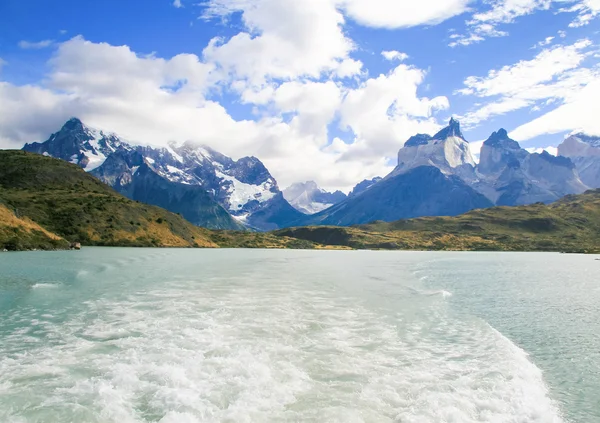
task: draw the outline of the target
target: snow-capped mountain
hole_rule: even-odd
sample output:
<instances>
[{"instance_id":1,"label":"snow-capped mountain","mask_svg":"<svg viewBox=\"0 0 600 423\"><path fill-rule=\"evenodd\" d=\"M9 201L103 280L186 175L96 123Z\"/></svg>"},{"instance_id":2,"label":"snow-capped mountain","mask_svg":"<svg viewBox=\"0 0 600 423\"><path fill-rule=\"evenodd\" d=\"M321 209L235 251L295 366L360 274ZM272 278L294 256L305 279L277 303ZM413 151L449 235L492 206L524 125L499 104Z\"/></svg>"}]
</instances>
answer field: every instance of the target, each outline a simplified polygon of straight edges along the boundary
<instances>
[{"instance_id":1,"label":"snow-capped mountain","mask_svg":"<svg viewBox=\"0 0 600 423\"><path fill-rule=\"evenodd\" d=\"M398 152L398 165L386 178L360 182L346 200L307 219L305 223L312 224L347 225L366 223L375 220L392 221L405 218L424 216L456 215L477 208L489 207L493 205L518 205L539 202L552 202L568 194L580 193L588 189L580 179L574 164L567 157L555 157L546 152L532 154L525 150L502 129L492 134L482 147L479 165L474 162L467 142L461 132L459 122L452 118L448 126L433 136L422 134L411 137Z\"/></svg>"},{"instance_id":2,"label":"snow-capped mountain","mask_svg":"<svg viewBox=\"0 0 600 423\"><path fill-rule=\"evenodd\" d=\"M476 174L479 179L474 186L487 196L497 205L521 205L539 202L550 203L568 194L575 194L584 192L588 187L582 182L572 161L565 157L555 157L544 151L540 153L531 153L520 147L519 143L509 138L507 130L502 129L492 134L484 143L481 150L480 161L476 169Z\"/></svg>"},{"instance_id":3,"label":"snow-capped mountain","mask_svg":"<svg viewBox=\"0 0 600 423\"><path fill-rule=\"evenodd\" d=\"M331 193L319 188L317 184L313 181L309 181L304 183L296 183L287 188L283 192L284 198L295 208L301 212L309 215L317 213L330 207L344 200L347 196L343 192L339 191Z\"/></svg>"},{"instance_id":4,"label":"snow-capped mountain","mask_svg":"<svg viewBox=\"0 0 600 423\"><path fill-rule=\"evenodd\" d=\"M575 165L583 182L591 188L600 188L600 137L587 135L579 133L570 136L562 143L558 146L558 154L571 159Z\"/></svg>"},{"instance_id":5,"label":"snow-capped mountain","mask_svg":"<svg viewBox=\"0 0 600 423\"><path fill-rule=\"evenodd\" d=\"M120 139L114 133L108 133L87 127L78 118L72 118L64 124L60 131L54 134L46 141L42 143L31 143L24 146L23 150L62 159L78 165L88 171L92 170L103 164L108 156L119 149L122 144Z\"/></svg>"},{"instance_id":6,"label":"snow-capped mountain","mask_svg":"<svg viewBox=\"0 0 600 423\"><path fill-rule=\"evenodd\" d=\"M473 209L493 206L491 201L473 188L471 183L458 175L474 175L475 164L468 144L460 131L460 123L452 118L449 125L434 136L422 134L410 138L400 150L398 156L398 165L387 177L359 183L346 200L307 219L308 224L347 225L366 223L378 220L389 221L424 216L446 216L457 215Z\"/></svg>"},{"instance_id":7,"label":"snow-capped mountain","mask_svg":"<svg viewBox=\"0 0 600 423\"><path fill-rule=\"evenodd\" d=\"M398 156L398 164L392 175L396 175L404 173L421 166L432 166L436 167L445 174L450 175L460 174L464 172L470 172L476 165L471 153L469 145L465 139L460 129L460 123L456 120L452 118L447 127L443 129L433 136L425 134L419 134L410 138L399 151Z\"/></svg>"},{"instance_id":8,"label":"snow-capped mountain","mask_svg":"<svg viewBox=\"0 0 600 423\"><path fill-rule=\"evenodd\" d=\"M52 156L78 164L118 191L133 199L157 205L181 214L193 223L213 228L240 229L242 224L257 230L270 230L285 226L288 221L296 220L303 216L286 202L275 180L261 162L256 157L245 157L236 161L208 147L187 142L179 146L173 143L166 148L134 146L121 140L118 136L87 127L80 120L73 118L66 123L61 130L44 143L26 144L24 150Z\"/></svg>"}]
</instances>

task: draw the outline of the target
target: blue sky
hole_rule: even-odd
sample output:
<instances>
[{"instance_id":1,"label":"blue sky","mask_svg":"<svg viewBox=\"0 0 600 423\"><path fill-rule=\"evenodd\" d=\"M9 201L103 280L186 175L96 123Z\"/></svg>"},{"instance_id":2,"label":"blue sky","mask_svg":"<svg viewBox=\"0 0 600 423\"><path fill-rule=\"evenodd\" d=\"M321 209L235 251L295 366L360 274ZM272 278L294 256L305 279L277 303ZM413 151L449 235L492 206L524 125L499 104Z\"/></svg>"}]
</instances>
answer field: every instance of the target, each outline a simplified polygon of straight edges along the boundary
<instances>
[{"instance_id":1,"label":"blue sky","mask_svg":"<svg viewBox=\"0 0 600 423\"><path fill-rule=\"evenodd\" d=\"M83 2L72 0L1 0L0 13L0 147L19 147L25 142L47 139L70 116L77 115L91 126L113 131L136 143L157 145L194 139L232 156L255 155L263 160L282 186L312 178L324 187L348 189L364 178L384 175L395 163L396 152L408 137L417 132L436 132L452 115L459 118L476 154L478 142L502 126L527 148L555 146L572 130L600 134L596 99L600 97L600 0L422 0L418 3L399 0L161 0Z\"/></svg>"}]
</instances>

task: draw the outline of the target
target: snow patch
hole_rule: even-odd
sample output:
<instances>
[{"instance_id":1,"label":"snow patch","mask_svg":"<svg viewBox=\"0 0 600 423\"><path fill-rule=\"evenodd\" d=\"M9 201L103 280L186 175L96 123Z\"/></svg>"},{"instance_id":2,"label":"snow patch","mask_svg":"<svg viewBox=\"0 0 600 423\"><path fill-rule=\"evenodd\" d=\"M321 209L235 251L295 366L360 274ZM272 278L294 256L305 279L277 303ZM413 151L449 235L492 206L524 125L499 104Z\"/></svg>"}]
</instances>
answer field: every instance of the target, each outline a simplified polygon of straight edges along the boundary
<instances>
[{"instance_id":1,"label":"snow patch","mask_svg":"<svg viewBox=\"0 0 600 423\"><path fill-rule=\"evenodd\" d=\"M241 209L248 203L255 200L261 203L265 202L273 198L277 193L272 192L273 184L270 180L260 185L252 185L241 182L233 177L218 171L216 173L217 177L230 182L229 191L229 210L233 212L238 211Z\"/></svg>"}]
</instances>

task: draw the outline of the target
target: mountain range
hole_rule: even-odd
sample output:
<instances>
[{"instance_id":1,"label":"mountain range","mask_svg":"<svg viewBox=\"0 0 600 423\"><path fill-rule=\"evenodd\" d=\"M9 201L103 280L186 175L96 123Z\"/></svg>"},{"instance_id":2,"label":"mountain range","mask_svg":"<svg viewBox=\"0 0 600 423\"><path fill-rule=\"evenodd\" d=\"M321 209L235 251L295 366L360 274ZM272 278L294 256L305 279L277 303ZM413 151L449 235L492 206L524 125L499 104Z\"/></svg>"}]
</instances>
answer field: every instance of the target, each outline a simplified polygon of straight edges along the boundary
<instances>
[{"instance_id":1,"label":"mountain range","mask_svg":"<svg viewBox=\"0 0 600 423\"><path fill-rule=\"evenodd\" d=\"M162 207L180 214L196 225L214 229L243 229L247 227L258 230L269 230L284 227L290 222L299 220L303 215L287 203L275 180L262 163L256 157L245 157L235 161L208 147L187 142L179 146L171 142L165 149L130 145L114 134L90 128L76 118L72 118L45 142L26 144L23 150L62 159L77 164L119 192L131 199Z\"/></svg>"},{"instance_id":2,"label":"mountain range","mask_svg":"<svg viewBox=\"0 0 600 423\"><path fill-rule=\"evenodd\" d=\"M77 166L62 160L21 151L0 150L0 251L68 249L77 242L86 246L231 248L293 248L297 249L330 248L307 241L266 233L239 231L210 230L193 225L181 216L158 207L128 199Z\"/></svg>"},{"instance_id":3,"label":"mountain range","mask_svg":"<svg viewBox=\"0 0 600 423\"><path fill-rule=\"evenodd\" d=\"M351 227L323 226L292 228L266 233L262 232L210 230L193 225L178 215L159 208L128 199L77 166L61 160L21 151L0 150L0 250L65 249L82 245L165 247L339 249L464 250L551 251L587 253L600 253L600 189L579 195L569 195L549 205L538 203L526 206L489 208L471 211L456 217L426 217L389 223L379 222Z\"/></svg>"},{"instance_id":4,"label":"mountain range","mask_svg":"<svg viewBox=\"0 0 600 423\"><path fill-rule=\"evenodd\" d=\"M418 134L410 138L398 152L398 165L388 176L360 182L348 195L338 191L330 194L312 182L294 184L281 192L276 181L260 160L254 157L245 157L236 161L206 146L187 142L180 145L171 143L165 148L143 147L126 142L117 135L88 127L76 118L72 118L45 142L26 144L23 150L58 158L78 165L128 198L161 207L181 215L195 225L216 229L269 231L292 226L321 225L356 225L381 220L386 222L423 216L454 216L476 209L498 205L515 206L540 202L549 203L569 194L577 194L600 186L600 138L577 134L569 137L559 146L557 158L546 152L530 153L509 137L503 128L494 133L483 143L478 164L474 159L457 120L451 119L447 126L434 135Z\"/></svg>"}]
</instances>

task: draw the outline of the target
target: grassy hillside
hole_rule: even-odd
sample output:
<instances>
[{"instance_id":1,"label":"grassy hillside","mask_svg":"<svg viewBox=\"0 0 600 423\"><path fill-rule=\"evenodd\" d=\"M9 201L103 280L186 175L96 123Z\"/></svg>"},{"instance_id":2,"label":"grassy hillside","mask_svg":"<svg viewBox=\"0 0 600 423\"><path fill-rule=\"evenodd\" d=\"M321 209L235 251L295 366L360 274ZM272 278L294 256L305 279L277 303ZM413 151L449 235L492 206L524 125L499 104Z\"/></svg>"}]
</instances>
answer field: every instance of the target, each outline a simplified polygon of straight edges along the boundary
<instances>
[{"instance_id":1,"label":"grassy hillside","mask_svg":"<svg viewBox=\"0 0 600 423\"><path fill-rule=\"evenodd\" d=\"M240 248L339 248L321 246L309 241L261 233L222 231L212 231L193 225L178 215L157 207L129 200L84 171L80 167L60 160L21 151L0 150L0 250L19 250L68 248L71 242L79 242L85 246L179 247Z\"/></svg>"},{"instance_id":2,"label":"grassy hillside","mask_svg":"<svg viewBox=\"0 0 600 423\"><path fill-rule=\"evenodd\" d=\"M497 207L472 211L456 217L434 217L405 220L389 223L379 222L347 228L333 227L308 227L288 229L277 231L276 235L296 238L324 244L345 246L361 249L426 250L478 250L501 251L552 251L594 253L600 253L600 190L593 190L581 195L572 195L550 205L538 204L519 207Z\"/></svg>"},{"instance_id":3,"label":"grassy hillside","mask_svg":"<svg viewBox=\"0 0 600 423\"><path fill-rule=\"evenodd\" d=\"M70 243L63 238L46 230L34 222L27 218L19 218L10 210L4 205L0 203L0 250L9 250L7 251L42 249L42 250L55 249L62 249L69 248Z\"/></svg>"},{"instance_id":4,"label":"grassy hillside","mask_svg":"<svg viewBox=\"0 0 600 423\"><path fill-rule=\"evenodd\" d=\"M177 215L156 207L143 204L127 199L85 172L78 166L59 160L21 151L0 150L0 200L10 209L38 224L47 230L71 242L80 242L85 245L185 247L217 247L210 238L209 231L195 226Z\"/></svg>"}]
</instances>

